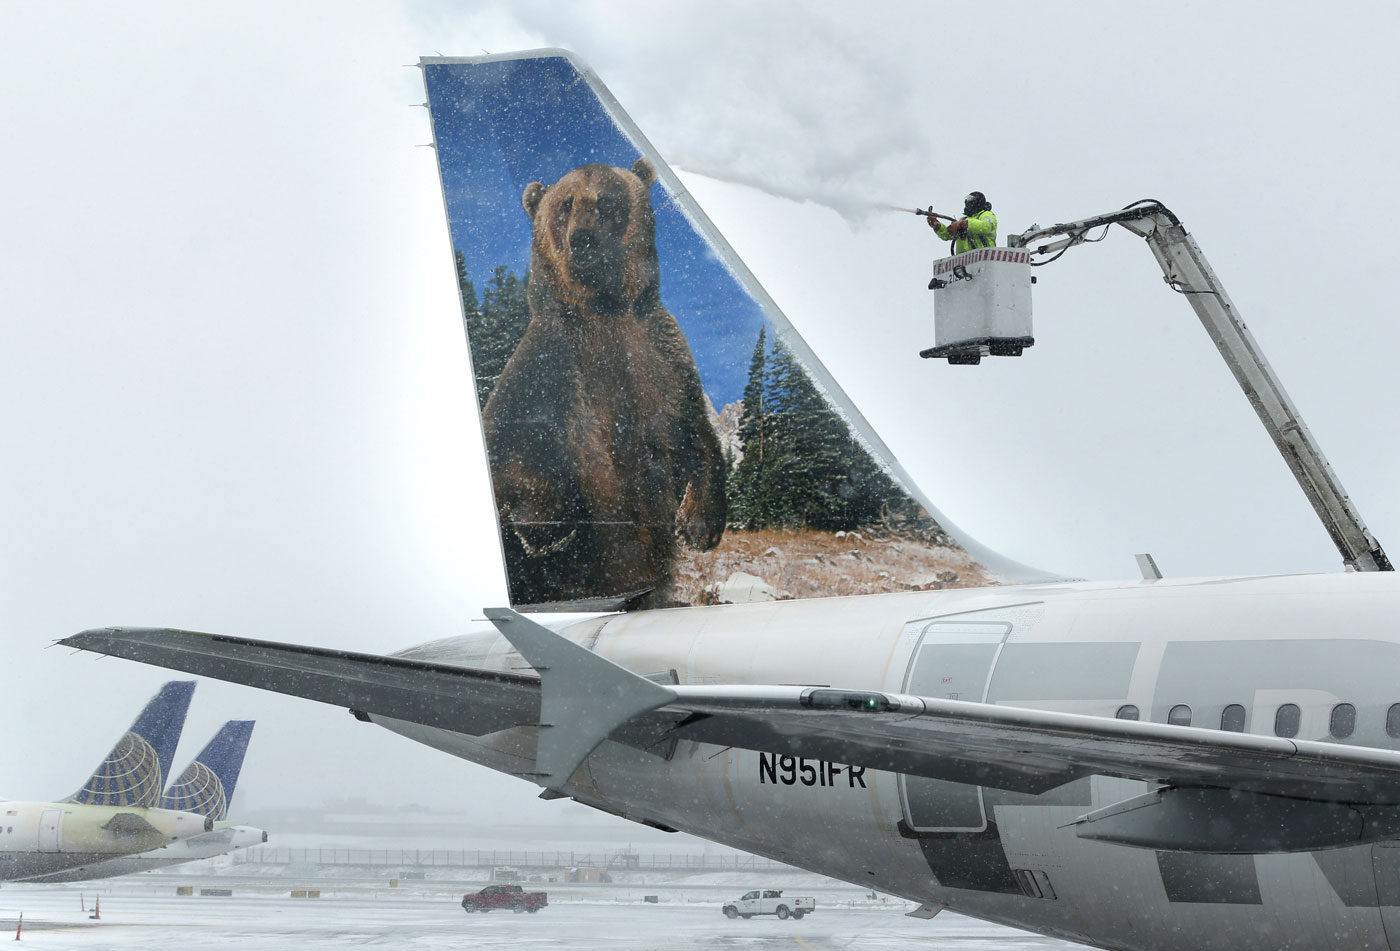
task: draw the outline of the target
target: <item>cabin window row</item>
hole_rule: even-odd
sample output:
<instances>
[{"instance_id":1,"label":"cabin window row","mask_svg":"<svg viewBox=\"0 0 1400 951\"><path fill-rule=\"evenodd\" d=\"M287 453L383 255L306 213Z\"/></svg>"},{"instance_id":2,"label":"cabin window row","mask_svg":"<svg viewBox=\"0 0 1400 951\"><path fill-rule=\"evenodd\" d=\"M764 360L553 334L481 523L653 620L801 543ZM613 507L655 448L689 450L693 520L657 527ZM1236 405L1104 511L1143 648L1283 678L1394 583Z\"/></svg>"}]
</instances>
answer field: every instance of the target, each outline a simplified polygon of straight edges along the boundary
<instances>
[{"instance_id":1,"label":"cabin window row","mask_svg":"<svg viewBox=\"0 0 1400 951\"><path fill-rule=\"evenodd\" d=\"M1346 739L1354 734L1356 725L1356 707L1349 703L1339 703L1332 708L1329 725L1330 736ZM1299 734L1301 723L1301 710L1296 704L1286 703L1276 709L1274 721L1274 735L1291 739ZM1230 704L1222 710L1219 729L1231 732L1245 732L1246 709L1241 704ZM1166 721L1171 725L1192 726L1192 711L1189 705L1177 704L1170 708ZM1391 738L1400 739L1400 702L1388 708L1386 719L1386 732ZM1137 706L1129 704L1119 708L1115 717L1126 720L1140 720L1140 712Z\"/></svg>"}]
</instances>

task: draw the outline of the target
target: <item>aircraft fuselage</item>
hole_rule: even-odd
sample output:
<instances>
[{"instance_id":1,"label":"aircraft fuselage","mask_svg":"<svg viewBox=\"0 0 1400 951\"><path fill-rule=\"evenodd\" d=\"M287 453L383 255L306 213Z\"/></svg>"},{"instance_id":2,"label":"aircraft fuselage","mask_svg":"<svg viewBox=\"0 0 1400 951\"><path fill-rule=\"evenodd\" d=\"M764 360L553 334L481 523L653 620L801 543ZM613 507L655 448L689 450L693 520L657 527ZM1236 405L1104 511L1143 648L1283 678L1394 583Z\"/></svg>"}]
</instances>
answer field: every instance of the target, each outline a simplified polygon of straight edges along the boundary
<instances>
[{"instance_id":1,"label":"aircraft fuselage","mask_svg":"<svg viewBox=\"0 0 1400 951\"><path fill-rule=\"evenodd\" d=\"M253 827L225 825L212 831L180 840L140 854L100 858L88 864L67 868L63 871L28 879L32 882L47 884L96 880L158 869L226 854L235 850L267 842L267 832Z\"/></svg>"},{"instance_id":2,"label":"aircraft fuselage","mask_svg":"<svg viewBox=\"0 0 1400 951\"><path fill-rule=\"evenodd\" d=\"M25 802L0 800L0 881L27 880L155 849L205 832L212 825L206 817L187 812L155 808L95 805L70 802Z\"/></svg>"},{"instance_id":3,"label":"aircraft fuselage","mask_svg":"<svg viewBox=\"0 0 1400 951\"><path fill-rule=\"evenodd\" d=\"M568 625L560 633L635 672L650 675L672 671L680 684L807 684L878 690L1100 716L1147 720L1400 750L1400 579L1388 573L1175 582L1022 586L665 610L599 618ZM1400 948L1400 842L1259 856L1161 852L1081 839L1069 824L1079 816L1146 791L1144 783L1094 775L1036 796L682 740L664 757L609 741L596 749L563 790L580 801L896 895L1035 931L1122 949L1200 948ZM531 772L535 728L514 728L479 738L377 717L376 722L426 744L506 772ZM497 670L529 670L507 642L492 630L409 648L402 656Z\"/></svg>"}]
</instances>

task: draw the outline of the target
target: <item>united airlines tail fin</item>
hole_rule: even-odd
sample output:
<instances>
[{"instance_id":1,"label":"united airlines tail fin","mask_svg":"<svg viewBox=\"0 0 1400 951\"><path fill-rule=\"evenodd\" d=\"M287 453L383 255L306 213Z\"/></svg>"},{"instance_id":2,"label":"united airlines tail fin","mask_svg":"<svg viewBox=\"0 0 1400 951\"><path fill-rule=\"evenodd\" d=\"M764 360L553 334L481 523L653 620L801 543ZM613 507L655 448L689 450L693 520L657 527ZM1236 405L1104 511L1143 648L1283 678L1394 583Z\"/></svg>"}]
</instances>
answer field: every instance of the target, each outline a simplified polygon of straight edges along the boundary
<instances>
[{"instance_id":1,"label":"united airlines tail fin","mask_svg":"<svg viewBox=\"0 0 1400 951\"><path fill-rule=\"evenodd\" d=\"M614 609L901 590L1049 578L980 546L950 523L921 492L598 78L563 50L539 51L469 59L424 58L423 71L512 603L523 610Z\"/></svg>"},{"instance_id":2,"label":"united airlines tail fin","mask_svg":"<svg viewBox=\"0 0 1400 951\"><path fill-rule=\"evenodd\" d=\"M229 721L174 781L161 800L162 808L198 813L216 821L226 819L255 721Z\"/></svg>"},{"instance_id":3,"label":"united airlines tail fin","mask_svg":"<svg viewBox=\"0 0 1400 951\"><path fill-rule=\"evenodd\" d=\"M170 770L195 686L195 681L167 682L147 704L130 728L118 741L85 783L67 801L87 804L146 807L158 806L162 789Z\"/></svg>"}]
</instances>

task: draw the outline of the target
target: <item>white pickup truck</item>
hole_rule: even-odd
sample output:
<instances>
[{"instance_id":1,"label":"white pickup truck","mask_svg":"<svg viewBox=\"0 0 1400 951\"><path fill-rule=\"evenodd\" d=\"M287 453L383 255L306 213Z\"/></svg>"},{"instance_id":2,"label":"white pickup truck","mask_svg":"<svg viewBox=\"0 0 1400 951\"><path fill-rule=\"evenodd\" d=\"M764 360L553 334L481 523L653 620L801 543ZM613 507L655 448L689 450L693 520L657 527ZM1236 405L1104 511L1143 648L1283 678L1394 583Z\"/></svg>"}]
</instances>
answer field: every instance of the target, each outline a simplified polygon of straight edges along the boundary
<instances>
[{"instance_id":1,"label":"white pickup truck","mask_svg":"<svg viewBox=\"0 0 1400 951\"><path fill-rule=\"evenodd\" d=\"M722 911L730 919L741 917L747 919L757 915L775 914L780 919L794 918L799 919L815 910L815 899L810 897L784 898L781 890L765 889L749 891L738 899L724 904Z\"/></svg>"}]
</instances>

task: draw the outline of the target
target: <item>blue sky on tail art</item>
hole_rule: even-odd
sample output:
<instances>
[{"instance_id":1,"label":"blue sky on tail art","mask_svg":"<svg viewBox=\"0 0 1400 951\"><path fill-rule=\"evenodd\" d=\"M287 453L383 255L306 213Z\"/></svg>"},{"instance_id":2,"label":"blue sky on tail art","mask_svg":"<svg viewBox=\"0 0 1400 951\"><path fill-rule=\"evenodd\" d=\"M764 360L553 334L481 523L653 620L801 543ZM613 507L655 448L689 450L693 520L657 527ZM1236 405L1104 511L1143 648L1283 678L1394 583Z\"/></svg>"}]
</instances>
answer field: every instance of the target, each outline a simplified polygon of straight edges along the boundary
<instances>
[{"instance_id":1,"label":"blue sky on tail art","mask_svg":"<svg viewBox=\"0 0 1400 951\"><path fill-rule=\"evenodd\" d=\"M520 200L526 186L535 180L550 186L572 169L592 162L627 168L642 154L610 116L586 80L563 56L470 63L426 64L424 70L454 250L463 255L468 275L480 292L493 269L502 264L523 278L529 263L532 226ZM663 304L674 315L690 343L705 391L717 409L741 398L752 348L764 321L759 306L726 269L712 247L693 227L660 179L653 187Z\"/></svg>"}]
</instances>

